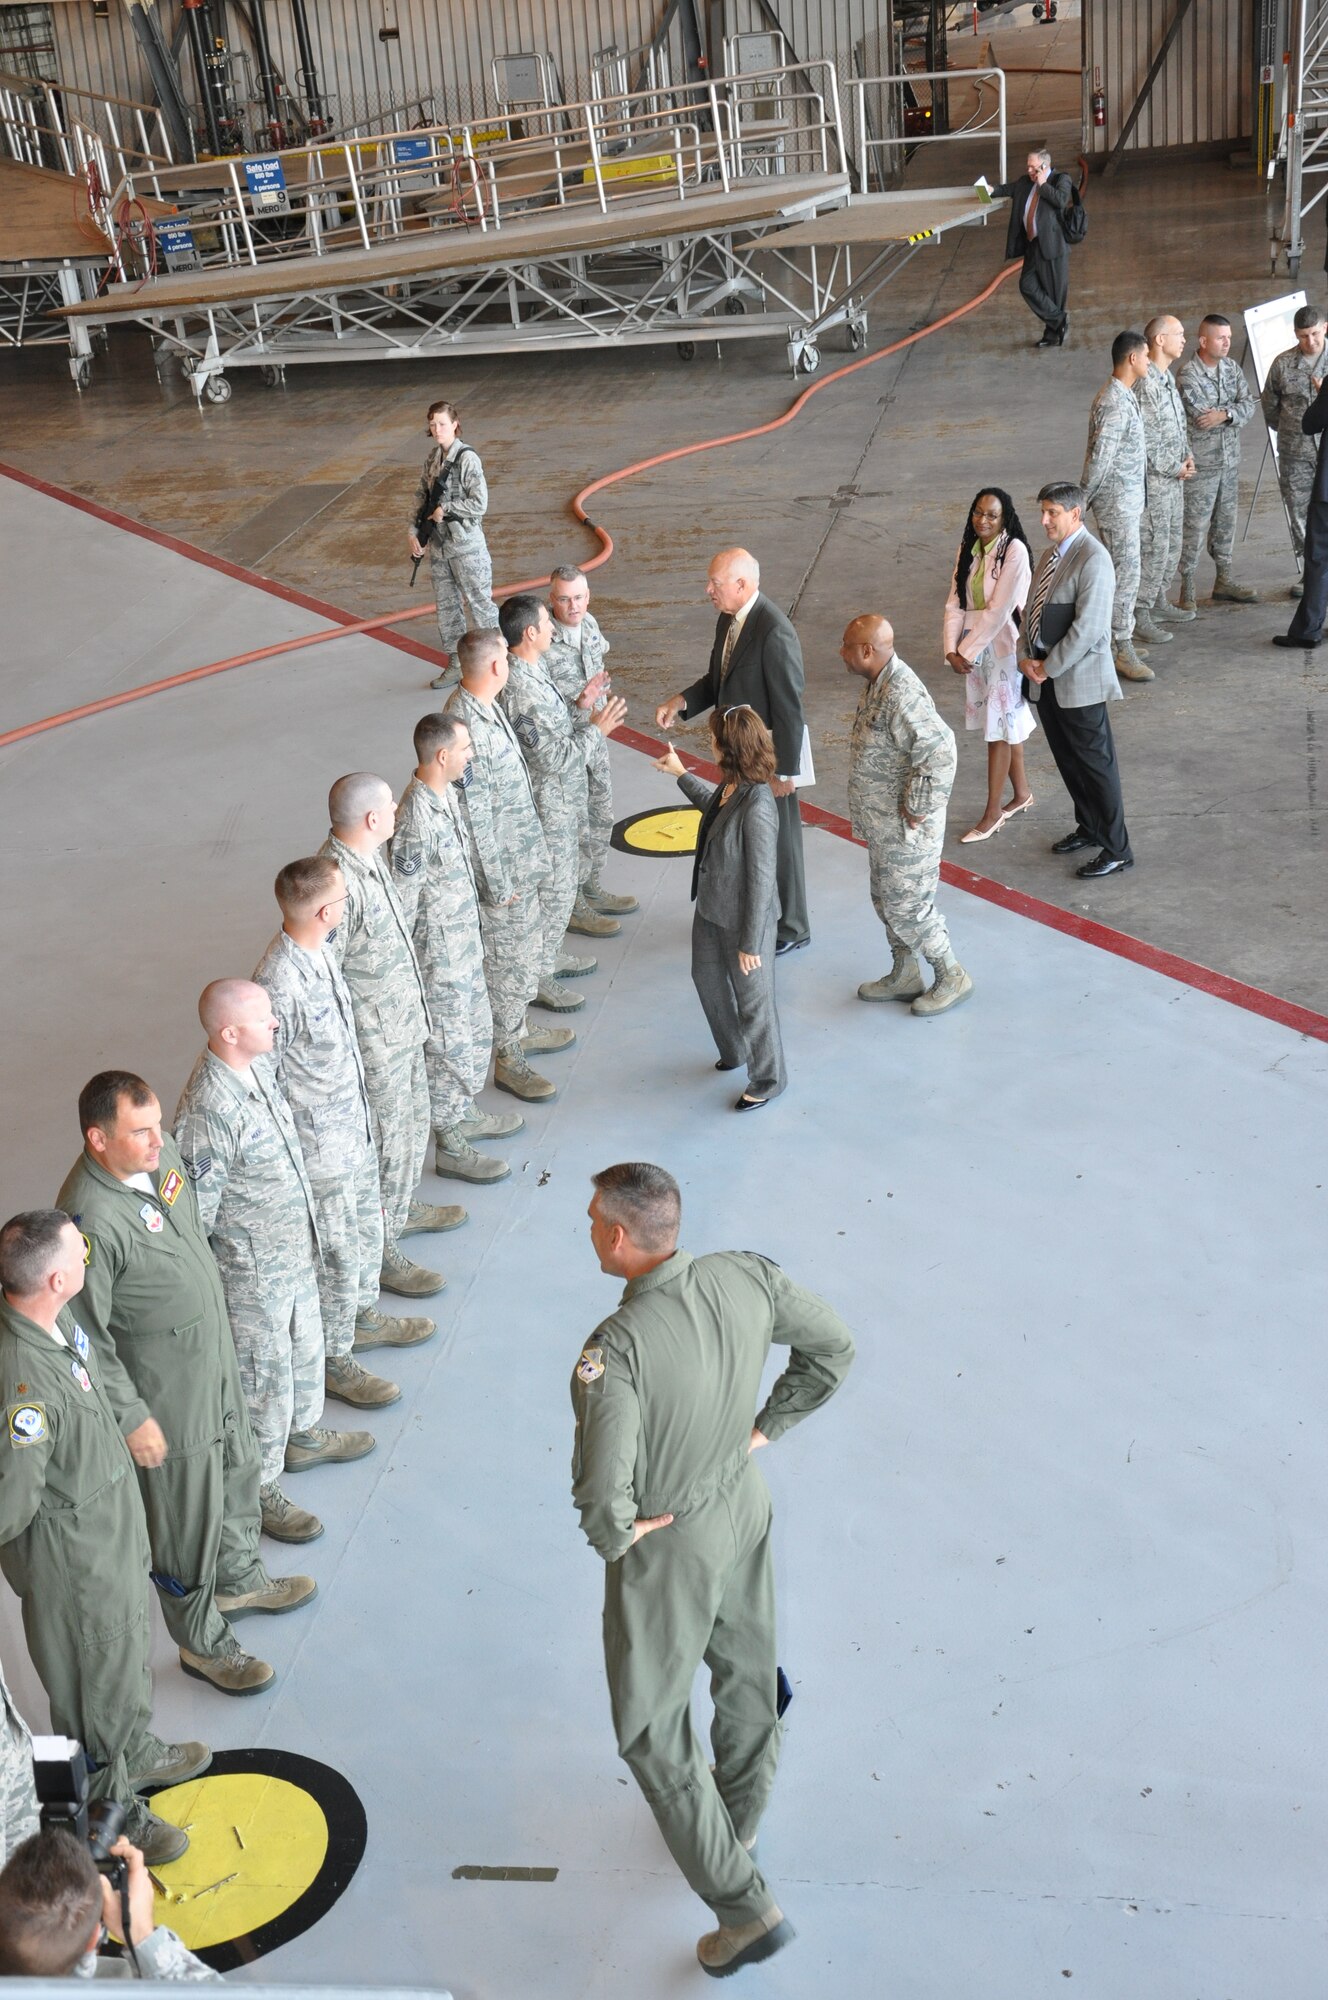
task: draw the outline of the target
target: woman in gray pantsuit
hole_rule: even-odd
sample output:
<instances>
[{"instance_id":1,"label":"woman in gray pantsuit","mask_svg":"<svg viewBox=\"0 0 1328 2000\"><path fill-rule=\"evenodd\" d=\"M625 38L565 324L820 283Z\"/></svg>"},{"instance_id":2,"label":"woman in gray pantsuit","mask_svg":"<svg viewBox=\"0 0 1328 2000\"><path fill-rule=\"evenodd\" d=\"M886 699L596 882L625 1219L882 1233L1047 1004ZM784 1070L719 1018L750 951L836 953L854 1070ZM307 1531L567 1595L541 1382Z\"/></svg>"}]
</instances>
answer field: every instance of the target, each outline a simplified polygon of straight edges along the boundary
<instances>
[{"instance_id":1,"label":"woman in gray pantsuit","mask_svg":"<svg viewBox=\"0 0 1328 2000\"><path fill-rule=\"evenodd\" d=\"M741 706L713 712L710 731L723 782L716 787L686 772L672 745L655 767L676 776L681 790L701 811L691 892L696 905L692 939L692 976L719 1053L716 1069L724 1071L747 1065L749 1086L733 1105L739 1112L758 1108L783 1091L787 1080L775 998L775 944L779 907L776 876L779 818L770 782L778 771L772 734L751 707Z\"/></svg>"}]
</instances>

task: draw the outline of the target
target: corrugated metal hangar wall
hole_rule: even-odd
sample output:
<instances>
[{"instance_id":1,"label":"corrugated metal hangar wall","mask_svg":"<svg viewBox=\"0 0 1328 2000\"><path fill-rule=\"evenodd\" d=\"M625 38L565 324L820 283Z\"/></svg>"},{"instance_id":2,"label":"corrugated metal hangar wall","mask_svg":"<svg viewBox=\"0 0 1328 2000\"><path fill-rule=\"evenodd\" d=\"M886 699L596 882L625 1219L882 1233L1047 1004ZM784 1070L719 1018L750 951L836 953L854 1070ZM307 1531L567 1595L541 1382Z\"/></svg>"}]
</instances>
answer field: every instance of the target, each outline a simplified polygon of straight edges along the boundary
<instances>
[{"instance_id":1,"label":"corrugated metal hangar wall","mask_svg":"<svg viewBox=\"0 0 1328 2000\"><path fill-rule=\"evenodd\" d=\"M1167 35L1179 17L1175 37L1123 151L1128 153L1192 146L1210 146L1250 139L1254 129L1255 38L1259 9L1256 0L1193 0L1182 9L1179 0L1083 0L1083 34L1085 150L1091 155L1105 155L1116 141ZM1095 126L1091 113L1092 95L1099 89L1105 98L1105 126Z\"/></svg>"}]
</instances>

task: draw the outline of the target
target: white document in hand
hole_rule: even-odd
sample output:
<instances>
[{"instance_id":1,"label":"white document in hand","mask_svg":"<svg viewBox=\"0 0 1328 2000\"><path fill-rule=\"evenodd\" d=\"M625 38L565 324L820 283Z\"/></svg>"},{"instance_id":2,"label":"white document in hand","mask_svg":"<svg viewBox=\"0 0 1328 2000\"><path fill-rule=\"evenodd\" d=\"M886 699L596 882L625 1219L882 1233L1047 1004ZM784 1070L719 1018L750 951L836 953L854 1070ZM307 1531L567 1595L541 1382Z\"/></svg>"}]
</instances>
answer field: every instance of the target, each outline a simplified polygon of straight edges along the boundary
<instances>
[{"instance_id":1,"label":"white document in hand","mask_svg":"<svg viewBox=\"0 0 1328 2000\"><path fill-rule=\"evenodd\" d=\"M804 724L800 757L799 768L793 779L794 786L799 788L814 785L816 780L808 725Z\"/></svg>"}]
</instances>

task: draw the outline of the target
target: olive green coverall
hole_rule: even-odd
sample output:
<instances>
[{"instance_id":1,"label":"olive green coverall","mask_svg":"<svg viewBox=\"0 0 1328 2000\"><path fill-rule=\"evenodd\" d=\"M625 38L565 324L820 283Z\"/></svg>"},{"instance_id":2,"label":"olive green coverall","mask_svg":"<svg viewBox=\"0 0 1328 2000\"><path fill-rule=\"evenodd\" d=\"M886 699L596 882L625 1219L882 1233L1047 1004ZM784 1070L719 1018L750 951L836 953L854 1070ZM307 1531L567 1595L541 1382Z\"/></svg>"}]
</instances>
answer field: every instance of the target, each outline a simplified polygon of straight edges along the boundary
<instances>
[{"instance_id":1,"label":"olive green coverall","mask_svg":"<svg viewBox=\"0 0 1328 2000\"><path fill-rule=\"evenodd\" d=\"M232 1630L213 1602L216 1592L239 1594L261 1587L267 1576L260 1557L260 1457L245 1402L220 1276L199 1216L196 1196L175 1141L164 1135L160 1162L150 1176L154 1195L115 1178L84 1152L63 1185L55 1204L72 1217L86 1243L86 1274L79 1305L98 1350L103 1384L124 1436L154 1416L167 1439L168 1455L161 1467L137 1470L152 1551L152 1572L167 1629L177 1645L200 1655L216 1657Z\"/></svg>"},{"instance_id":2,"label":"olive green coverall","mask_svg":"<svg viewBox=\"0 0 1328 2000\"><path fill-rule=\"evenodd\" d=\"M0 1396L5 1432L0 1442L0 1568L20 1600L29 1652L49 1699L53 1730L79 1739L98 1766L89 1788L93 1798L132 1799L129 1770L153 1761L161 1748L151 1733L149 1546L132 1460L101 1379L100 1355L71 1308L62 1309L57 1322L66 1346L0 1298Z\"/></svg>"},{"instance_id":3,"label":"olive green coverall","mask_svg":"<svg viewBox=\"0 0 1328 2000\"><path fill-rule=\"evenodd\" d=\"M596 1329L575 1367L570 1388L577 1419L572 1491L585 1535L607 1564L603 1627L606 1667L619 1752L632 1770L683 1875L724 1925L741 1926L763 1915L776 1899L743 1843L753 1840L773 1784L782 1730L776 1712L775 1614L769 1493L748 1445L754 1425L772 1442L833 1395L855 1353L848 1329L831 1309L759 1254L733 1251L694 1258L680 1248L651 1272L628 1283L618 1310ZM694 1674L704 1660L712 1675L714 1775L691 1723ZM762 1369L772 1341L792 1348L789 1362L758 1413ZM635 1521L668 1513L674 1523L632 1542Z\"/></svg>"}]
</instances>

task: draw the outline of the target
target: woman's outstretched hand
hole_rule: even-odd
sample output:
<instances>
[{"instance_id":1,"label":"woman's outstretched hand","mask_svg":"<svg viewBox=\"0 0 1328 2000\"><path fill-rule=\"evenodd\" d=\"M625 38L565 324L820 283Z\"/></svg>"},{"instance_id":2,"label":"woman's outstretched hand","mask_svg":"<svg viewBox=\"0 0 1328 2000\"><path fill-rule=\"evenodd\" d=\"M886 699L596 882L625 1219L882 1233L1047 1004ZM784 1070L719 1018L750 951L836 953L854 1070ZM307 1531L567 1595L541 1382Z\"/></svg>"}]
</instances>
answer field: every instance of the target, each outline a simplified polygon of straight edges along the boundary
<instances>
[{"instance_id":1,"label":"woman's outstretched hand","mask_svg":"<svg viewBox=\"0 0 1328 2000\"><path fill-rule=\"evenodd\" d=\"M665 755L654 760L654 768L669 775L680 776L685 773L685 768L677 752L670 742Z\"/></svg>"}]
</instances>

